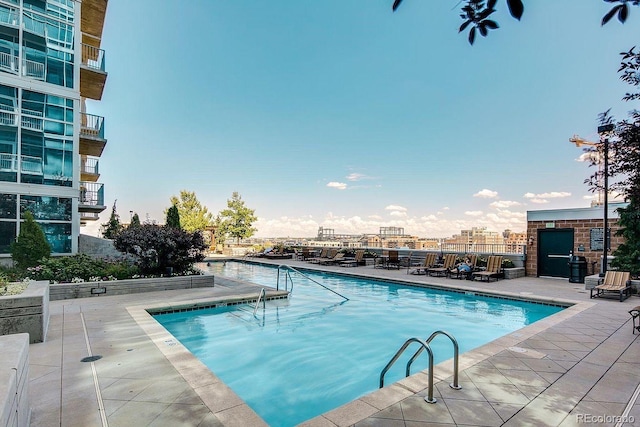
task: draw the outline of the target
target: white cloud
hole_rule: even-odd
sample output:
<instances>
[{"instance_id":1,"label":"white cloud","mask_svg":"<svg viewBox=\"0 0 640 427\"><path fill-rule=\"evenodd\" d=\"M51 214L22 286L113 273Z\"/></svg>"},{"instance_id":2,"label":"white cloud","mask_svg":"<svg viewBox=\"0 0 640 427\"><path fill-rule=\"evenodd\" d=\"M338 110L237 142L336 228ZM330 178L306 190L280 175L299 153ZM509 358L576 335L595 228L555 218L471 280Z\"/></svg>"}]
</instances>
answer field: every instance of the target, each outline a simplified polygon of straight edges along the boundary
<instances>
[{"instance_id":1,"label":"white cloud","mask_svg":"<svg viewBox=\"0 0 640 427\"><path fill-rule=\"evenodd\" d=\"M347 184L346 183L336 182L329 182L326 186L331 188L335 188L341 190L343 190L347 188Z\"/></svg>"},{"instance_id":2,"label":"white cloud","mask_svg":"<svg viewBox=\"0 0 640 427\"><path fill-rule=\"evenodd\" d=\"M465 215L476 217L483 215L483 212L481 211L465 211Z\"/></svg>"},{"instance_id":3,"label":"white cloud","mask_svg":"<svg viewBox=\"0 0 640 427\"><path fill-rule=\"evenodd\" d=\"M448 210L451 208L447 207L443 207L442 210Z\"/></svg>"},{"instance_id":4,"label":"white cloud","mask_svg":"<svg viewBox=\"0 0 640 427\"><path fill-rule=\"evenodd\" d=\"M389 205L385 207L385 210L398 211L405 212L408 210L404 207L395 205Z\"/></svg>"},{"instance_id":5,"label":"white cloud","mask_svg":"<svg viewBox=\"0 0 640 427\"><path fill-rule=\"evenodd\" d=\"M571 193L567 192L551 192L535 194L529 192L524 194L524 198L532 199L536 199L559 198L563 198L571 196Z\"/></svg>"},{"instance_id":6,"label":"white cloud","mask_svg":"<svg viewBox=\"0 0 640 427\"><path fill-rule=\"evenodd\" d=\"M489 205L490 207L499 209L500 208L506 208L514 206L521 206L522 204L518 202L514 201L497 201L493 202Z\"/></svg>"},{"instance_id":7,"label":"white cloud","mask_svg":"<svg viewBox=\"0 0 640 427\"><path fill-rule=\"evenodd\" d=\"M498 196L498 192L486 189L484 189L473 195L473 197L488 198L494 198Z\"/></svg>"},{"instance_id":8,"label":"white cloud","mask_svg":"<svg viewBox=\"0 0 640 427\"><path fill-rule=\"evenodd\" d=\"M370 179L374 179L373 178L363 174L359 173L352 173L346 176L346 178L347 180L352 181L358 181Z\"/></svg>"},{"instance_id":9,"label":"white cloud","mask_svg":"<svg viewBox=\"0 0 640 427\"><path fill-rule=\"evenodd\" d=\"M532 201L530 202L537 204L544 204L549 203L549 201L545 199L535 198L533 198L529 200Z\"/></svg>"},{"instance_id":10,"label":"white cloud","mask_svg":"<svg viewBox=\"0 0 640 427\"><path fill-rule=\"evenodd\" d=\"M403 211L399 211L395 210L397 211L392 211L390 214L390 216L395 217L407 217L407 213Z\"/></svg>"}]
</instances>

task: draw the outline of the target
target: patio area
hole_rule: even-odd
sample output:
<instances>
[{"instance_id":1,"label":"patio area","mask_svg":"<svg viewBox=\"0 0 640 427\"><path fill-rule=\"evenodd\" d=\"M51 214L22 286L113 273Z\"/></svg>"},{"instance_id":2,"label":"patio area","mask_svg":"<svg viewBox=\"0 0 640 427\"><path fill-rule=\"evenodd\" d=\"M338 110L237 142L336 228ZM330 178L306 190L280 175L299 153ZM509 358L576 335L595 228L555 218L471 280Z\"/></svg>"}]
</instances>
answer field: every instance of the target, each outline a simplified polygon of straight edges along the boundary
<instances>
[{"instance_id":1,"label":"patio area","mask_svg":"<svg viewBox=\"0 0 640 427\"><path fill-rule=\"evenodd\" d=\"M591 299L583 284L573 284L565 280L526 277L487 283L409 275L403 270L386 270L363 267L316 266L297 260L276 261L272 263L413 282L480 292L496 292L522 298L536 298L551 301L574 301L575 305L559 313L460 356L460 390L450 389L452 365L450 360L434 367L436 404L427 404L427 374L423 371L306 422L304 426L512 426L635 425L632 419L640 423L640 404L636 401L640 384L640 340L632 332L630 309L640 304L640 298L633 296L621 303L615 299ZM30 392L33 426L259 426L265 424L245 403L147 314L147 308L200 304L205 302L255 298L261 288L248 284L223 284L216 282L216 287L54 301L50 305L51 317L46 343L30 344ZM89 356L102 356L93 362L80 361Z\"/></svg>"}]
</instances>

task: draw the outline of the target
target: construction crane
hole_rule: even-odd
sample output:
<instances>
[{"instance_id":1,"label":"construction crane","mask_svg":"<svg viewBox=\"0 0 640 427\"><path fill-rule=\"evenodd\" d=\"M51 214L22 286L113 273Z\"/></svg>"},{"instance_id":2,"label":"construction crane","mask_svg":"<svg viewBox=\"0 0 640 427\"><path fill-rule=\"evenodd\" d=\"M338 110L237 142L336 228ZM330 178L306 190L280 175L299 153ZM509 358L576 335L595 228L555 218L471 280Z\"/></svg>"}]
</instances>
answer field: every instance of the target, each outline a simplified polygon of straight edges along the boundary
<instances>
[{"instance_id":1,"label":"construction crane","mask_svg":"<svg viewBox=\"0 0 640 427\"><path fill-rule=\"evenodd\" d=\"M574 134L573 137L569 138L569 141L574 144L579 148L583 146L587 146L596 147L602 144L601 142L597 142L588 141L584 139L579 136ZM599 168L598 173L599 181L602 181L604 177L603 170L604 169L603 164L600 153L596 153L592 157L597 163ZM596 202L598 206L602 205L603 201L603 194L602 183L600 182L598 186L597 198Z\"/></svg>"}]
</instances>

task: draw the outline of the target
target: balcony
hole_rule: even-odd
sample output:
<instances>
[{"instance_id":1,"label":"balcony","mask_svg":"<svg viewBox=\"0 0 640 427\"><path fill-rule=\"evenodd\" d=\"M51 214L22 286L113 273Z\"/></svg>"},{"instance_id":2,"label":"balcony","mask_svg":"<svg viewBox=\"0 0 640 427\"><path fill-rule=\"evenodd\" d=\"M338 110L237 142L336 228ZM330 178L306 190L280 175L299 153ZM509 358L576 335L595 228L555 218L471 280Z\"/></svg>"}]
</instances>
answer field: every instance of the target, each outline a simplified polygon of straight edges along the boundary
<instances>
[{"instance_id":1,"label":"balcony","mask_svg":"<svg viewBox=\"0 0 640 427\"><path fill-rule=\"evenodd\" d=\"M0 71L1 71L13 74L20 74L23 76L42 81L44 81L46 77L44 63L25 59L22 62L21 72L19 69L20 62L18 57L4 52L0 52Z\"/></svg>"},{"instance_id":2,"label":"balcony","mask_svg":"<svg viewBox=\"0 0 640 427\"><path fill-rule=\"evenodd\" d=\"M43 163L41 157L23 156L19 156L16 154L0 153L0 172L18 172L18 166L23 174L38 175L43 176Z\"/></svg>"},{"instance_id":3,"label":"balcony","mask_svg":"<svg viewBox=\"0 0 640 427\"><path fill-rule=\"evenodd\" d=\"M83 0L81 6L81 32L90 36L99 41L102 37L103 28L104 24L108 0Z\"/></svg>"},{"instance_id":4,"label":"balcony","mask_svg":"<svg viewBox=\"0 0 640 427\"><path fill-rule=\"evenodd\" d=\"M81 178L80 176L81 181L96 182L100 176L98 167L99 163L97 158L86 156L81 156L80 168Z\"/></svg>"},{"instance_id":5,"label":"balcony","mask_svg":"<svg viewBox=\"0 0 640 427\"><path fill-rule=\"evenodd\" d=\"M106 207L104 204L104 185L101 183L81 181L80 184L80 189L78 205L78 209L80 213L101 213Z\"/></svg>"},{"instance_id":6,"label":"balcony","mask_svg":"<svg viewBox=\"0 0 640 427\"><path fill-rule=\"evenodd\" d=\"M80 221L81 225L86 225L87 222L91 221L95 221L100 219L98 213L84 212L80 212Z\"/></svg>"},{"instance_id":7,"label":"balcony","mask_svg":"<svg viewBox=\"0 0 640 427\"><path fill-rule=\"evenodd\" d=\"M80 140L79 151L81 155L86 155L96 157L100 157L103 151L107 141L104 136L104 118L100 116L84 113L80 113Z\"/></svg>"},{"instance_id":8,"label":"balcony","mask_svg":"<svg viewBox=\"0 0 640 427\"><path fill-rule=\"evenodd\" d=\"M82 44L81 48L82 52L82 58L80 68L80 92L82 97L96 100L100 100L102 96L107 76L105 68L105 50L86 44Z\"/></svg>"}]
</instances>

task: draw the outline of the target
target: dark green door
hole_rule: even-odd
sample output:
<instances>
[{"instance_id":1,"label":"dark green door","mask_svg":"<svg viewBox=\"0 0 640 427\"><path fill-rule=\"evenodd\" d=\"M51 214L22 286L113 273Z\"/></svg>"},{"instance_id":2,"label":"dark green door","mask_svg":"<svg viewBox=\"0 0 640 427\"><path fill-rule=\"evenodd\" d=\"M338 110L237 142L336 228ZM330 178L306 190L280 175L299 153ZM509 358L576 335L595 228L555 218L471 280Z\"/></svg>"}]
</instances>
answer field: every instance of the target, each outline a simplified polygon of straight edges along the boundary
<instances>
[{"instance_id":1,"label":"dark green door","mask_svg":"<svg viewBox=\"0 0 640 427\"><path fill-rule=\"evenodd\" d=\"M570 252L574 249L574 229L543 229L538 231L538 276L562 277L568 278L570 274L570 270L568 265Z\"/></svg>"}]
</instances>

